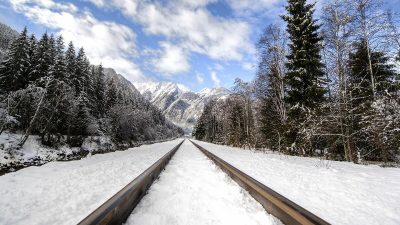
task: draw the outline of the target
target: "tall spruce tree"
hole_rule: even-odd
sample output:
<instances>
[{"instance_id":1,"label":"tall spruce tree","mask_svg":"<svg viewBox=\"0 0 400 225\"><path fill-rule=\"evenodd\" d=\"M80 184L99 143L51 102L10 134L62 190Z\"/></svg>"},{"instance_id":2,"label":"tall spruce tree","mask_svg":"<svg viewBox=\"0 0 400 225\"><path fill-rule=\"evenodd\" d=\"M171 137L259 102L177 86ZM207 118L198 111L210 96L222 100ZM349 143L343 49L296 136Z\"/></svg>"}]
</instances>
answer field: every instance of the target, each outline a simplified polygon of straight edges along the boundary
<instances>
[{"instance_id":1,"label":"tall spruce tree","mask_svg":"<svg viewBox=\"0 0 400 225\"><path fill-rule=\"evenodd\" d=\"M103 117L105 113L105 108L104 110L105 102L105 90L106 92L105 81L104 69L101 63L95 71L95 82L94 89L96 100L95 104L96 106L96 115L99 117Z\"/></svg>"},{"instance_id":2,"label":"tall spruce tree","mask_svg":"<svg viewBox=\"0 0 400 225\"><path fill-rule=\"evenodd\" d=\"M31 77L31 81L41 83L41 78L43 78L51 75L51 71L54 64L53 51L54 51L53 46L54 48L54 37L52 41L50 36L49 38L48 32L44 33L41 39L39 40L36 53L35 52L35 57L37 61L37 64L36 64L33 72Z\"/></svg>"},{"instance_id":3,"label":"tall spruce tree","mask_svg":"<svg viewBox=\"0 0 400 225\"><path fill-rule=\"evenodd\" d=\"M76 91L77 96L81 94L81 92L85 92L87 93L87 97L92 97L91 92L93 88L92 86L93 82L92 82L90 74L91 72L90 68L90 64L86 56L86 54L83 48L80 48L77 55L76 60L76 69L74 74L71 79L72 80L72 84Z\"/></svg>"},{"instance_id":4,"label":"tall spruce tree","mask_svg":"<svg viewBox=\"0 0 400 225\"><path fill-rule=\"evenodd\" d=\"M62 36L61 36L57 38L55 49L55 56L53 71L54 78L58 80L59 81L65 81L66 79L66 64L64 54L64 47L65 49L64 42Z\"/></svg>"},{"instance_id":5,"label":"tall spruce tree","mask_svg":"<svg viewBox=\"0 0 400 225\"><path fill-rule=\"evenodd\" d=\"M72 88L73 86L73 78L75 77L76 67L76 55L75 48L72 42L70 42L66 51L65 56L66 70L66 74L65 76L66 80L65 80Z\"/></svg>"},{"instance_id":6,"label":"tall spruce tree","mask_svg":"<svg viewBox=\"0 0 400 225\"><path fill-rule=\"evenodd\" d=\"M281 17L287 22L287 29L291 43L289 44L290 53L287 57L288 61L286 65L288 70L285 79L287 87L287 94L284 101L289 105L288 118L288 122L291 124L289 130L287 139L290 145L297 142L299 126L304 120L306 110L311 110L315 111L324 100L324 95L326 91L323 86L323 64L321 63L320 46L321 39L318 33L319 26L313 18L315 4L307 4L305 0L288 0L288 4L286 7L288 14Z\"/></svg>"},{"instance_id":7,"label":"tall spruce tree","mask_svg":"<svg viewBox=\"0 0 400 225\"><path fill-rule=\"evenodd\" d=\"M319 37L318 30L320 26L316 24L316 20L313 19L314 7L315 4L306 4L306 0L289 0L286 9L289 15L282 16L287 23L287 29L291 43L290 44L290 54L287 56L288 60L287 66L288 70L286 77L286 82L289 87L286 100L291 106L299 104L305 107L314 108L323 101L326 90L325 91L322 85L323 77L323 64L321 63L320 46L321 37Z\"/></svg>"},{"instance_id":8,"label":"tall spruce tree","mask_svg":"<svg viewBox=\"0 0 400 225\"><path fill-rule=\"evenodd\" d=\"M37 64L36 51L37 53L37 47L38 42L34 34L32 34L29 39L29 50L28 50L30 69L28 75L28 81L30 82L34 80L35 73L35 69Z\"/></svg>"},{"instance_id":9,"label":"tall spruce tree","mask_svg":"<svg viewBox=\"0 0 400 225\"><path fill-rule=\"evenodd\" d=\"M29 42L27 28L25 27L24 29L16 40L12 42L4 61L0 64L0 92L7 93L13 91L19 90L26 87L28 83L28 75L31 68L29 56L29 48L30 44Z\"/></svg>"}]
</instances>

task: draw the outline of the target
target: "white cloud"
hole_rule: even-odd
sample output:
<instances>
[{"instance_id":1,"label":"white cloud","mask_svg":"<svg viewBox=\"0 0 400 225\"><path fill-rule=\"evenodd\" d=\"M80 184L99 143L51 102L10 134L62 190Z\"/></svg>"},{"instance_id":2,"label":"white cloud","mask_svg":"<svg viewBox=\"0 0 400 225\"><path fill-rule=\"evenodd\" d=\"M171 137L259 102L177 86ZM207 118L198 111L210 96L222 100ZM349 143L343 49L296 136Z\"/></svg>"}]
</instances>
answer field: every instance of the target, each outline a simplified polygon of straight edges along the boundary
<instances>
[{"instance_id":1,"label":"white cloud","mask_svg":"<svg viewBox=\"0 0 400 225\"><path fill-rule=\"evenodd\" d=\"M105 7L107 5L107 1L105 0L84 0L90 2L91 2L97 6L100 7Z\"/></svg>"},{"instance_id":2,"label":"white cloud","mask_svg":"<svg viewBox=\"0 0 400 225\"><path fill-rule=\"evenodd\" d=\"M200 85L201 84L205 81L204 80L203 74L199 73L197 73L196 76L197 81Z\"/></svg>"},{"instance_id":3,"label":"white cloud","mask_svg":"<svg viewBox=\"0 0 400 225\"><path fill-rule=\"evenodd\" d=\"M163 50L160 57L153 60L153 64L157 71L163 73L168 76L181 73L186 72L190 69L190 66L187 60L188 58L187 53L181 48L177 46L171 45L171 44L167 42L163 42L159 45L161 46Z\"/></svg>"},{"instance_id":4,"label":"white cloud","mask_svg":"<svg viewBox=\"0 0 400 225\"><path fill-rule=\"evenodd\" d=\"M228 3L233 10L237 13L241 15L246 15L250 14L266 12L270 11L274 11L277 4L283 2L282 0L227 0Z\"/></svg>"},{"instance_id":5,"label":"white cloud","mask_svg":"<svg viewBox=\"0 0 400 225\"><path fill-rule=\"evenodd\" d=\"M133 21L141 24L147 34L154 35L161 35L166 37L167 41L180 46L188 54L180 55L187 57L193 52L205 55L213 59L222 60L241 60L243 56L249 53L253 53L254 49L249 37L251 33L251 29L248 23L234 19L223 18L212 15L205 6L217 0L185 0L167 1L159 3L153 1L133 0L113 0L105 7L113 7L121 11L127 17ZM96 2L101 0L90 0ZM97 6L102 4L95 3ZM189 61L186 58L185 62Z\"/></svg>"},{"instance_id":6,"label":"white cloud","mask_svg":"<svg viewBox=\"0 0 400 225\"><path fill-rule=\"evenodd\" d=\"M97 20L89 11L79 12L74 4L68 3L56 3L51 0L9 0L14 10L22 13L34 22L56 30L63 36L66 41L73 41L76 47L84 47L88 57L93 64L103 63L104 67L112 67L118 72L124 75L131 81L140 81L146 79L137 65L133 63L131 57L137 54L136 47L136 34L128 27L114 22Z\"/></svg>"},{"instance_id":7,"label":"white cloud","mask_svg":"<svg viewBox=\"0 0 400 225\"><path fill-rule=\"evenodd\" d=\"M242 64L242 68L246 69L247 70L253 70L255 67L254 63L249 62L245 62L243 63Z\"/></svg>"},{"instance_id":8,"label":"white cloud","mask_svg":"<svg viewBox=\"0 0 400 225\"><path fill-rule=\"evenodd\" d=\"M206 55L213 59L234 60L240 60L245 53L251 52L253 47L249 39L250 28L247 23L238 21L219 18L213 16L204 8L193 9L188 7L177 6L172 8L159 5L160 4L147 4L143 5L138 14L133 18L141 23L148 34L163 35L168 38L177 39L181 42L181 45L190 51Z\"/></svg>"},{"instance_id":9,"label":"white cloud","mask_svg":"<svg viewBox=\"0 0 400 225\"><path fill-rule=\"evenodd\" d=\"M211 71L211 78L213 82L215 88L216 87L220 87L220 81L215 71Z\"/></svg>"}]
</instances>

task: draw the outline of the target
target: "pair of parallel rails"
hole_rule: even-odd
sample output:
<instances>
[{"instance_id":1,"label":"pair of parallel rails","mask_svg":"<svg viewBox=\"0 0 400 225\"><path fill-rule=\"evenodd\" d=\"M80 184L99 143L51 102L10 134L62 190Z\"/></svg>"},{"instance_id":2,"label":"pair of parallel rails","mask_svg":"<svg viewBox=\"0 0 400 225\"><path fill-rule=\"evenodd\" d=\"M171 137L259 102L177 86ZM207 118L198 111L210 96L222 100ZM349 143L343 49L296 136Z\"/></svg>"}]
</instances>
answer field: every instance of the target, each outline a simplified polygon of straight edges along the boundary
<instances>
[{"instance_id":1,"label":"pair of parallel rails","mask_svg":"<svg viewBox=\"0 0 400 225\"><path fill-rule=\"evenodd\" d=\"M279 219L285 224L290 225L327 225L329 223L310 212L254 179L241 171L207 150L198 144L190 140L193 144L211 160L223 171L228 175L262 205L267 212ZM170 160L180 147L184 140L176 146L136 178L113 196L79 223L79 225L120 225L124 223L130 215L133 210L147 192L150 187L164 169Z\"/></svg>"}]
</instances>

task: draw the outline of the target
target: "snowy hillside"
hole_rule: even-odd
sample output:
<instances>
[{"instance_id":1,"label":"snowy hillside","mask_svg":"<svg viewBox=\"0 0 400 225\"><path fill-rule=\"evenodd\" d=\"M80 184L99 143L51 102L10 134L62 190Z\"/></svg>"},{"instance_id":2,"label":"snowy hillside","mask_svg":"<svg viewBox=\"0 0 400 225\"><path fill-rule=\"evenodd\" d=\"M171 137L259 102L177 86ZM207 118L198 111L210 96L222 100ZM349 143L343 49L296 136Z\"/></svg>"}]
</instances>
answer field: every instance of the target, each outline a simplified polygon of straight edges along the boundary
<instances>
[{"instance_id":1,"label":"snowy hillside","mask_svg":"<svg viewBox=\"0 0 400 225\"><path fill-rule=\"evenodd\" d=\"M197 120L200 116L206 103L211 100L216 100L225 99L231 92L225 88L206 88L197 93L191 91L183 85L177 84L170 82L160 82L158 83L154 82L152 83L138 83L136 85L141 94L152 103L161 110L166 117L177 125L183 127L187 133L190 133L196 123Z\"/></svg>"},{"instance_id":2,"label":"snowy hillside","mask_svg":"<svg viewBox=\"0 0 400 225\"><path fill-rule=\"evenodd\" d=\"M104 71L105 76L107 81L113 80L118 88L122 93L122 95L126 98L136 99L137 98L142 99L142 98L139 92L131 82L126 79L123 75L117 73L114 69L110 68L105 68Z\"/></svg>"},{"instance_id":3,"label":"snowy hillside","mask_svg":"<svg viewBox=\"0 0 400 225\"><path fill-rule=\"evenodd\" d=\"M0 22L0 61L2 61L2 57L3 58L8 47L12 40L15 40L18 36L18 32L17 32L8 26Z\"/></svg>"}]
</instances>

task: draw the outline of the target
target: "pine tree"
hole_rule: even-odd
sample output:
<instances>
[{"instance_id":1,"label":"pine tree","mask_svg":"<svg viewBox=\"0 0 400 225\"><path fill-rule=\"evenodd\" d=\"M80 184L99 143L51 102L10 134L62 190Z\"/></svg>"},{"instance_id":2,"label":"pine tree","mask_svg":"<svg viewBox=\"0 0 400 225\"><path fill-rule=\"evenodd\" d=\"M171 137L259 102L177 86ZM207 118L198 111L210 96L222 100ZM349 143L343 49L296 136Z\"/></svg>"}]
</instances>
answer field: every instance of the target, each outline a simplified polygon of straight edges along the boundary
<instances>
[{"instance_id":1,"label":"pine tree","mask_svg":"<svg viewBox=\"0 0 400 225\"><path fill-rule=\"evenodd\" d=\"M72 42L70 42L66 51L65 55L66 71L65 78L68 84L72 87L74 87L73 84L73 80L75 76L76 68L76 55L75 48ZM74 91L76 91L75 89Z\"/></svg>"},{"instance_id":2,"label":"pine tree","mask_svg":"<svg viewBox=\"0 0 400 225\"><path fill-rule=\"evenodd\" d=\"M288 133L288 140L290 145L297 142L298 137L297 135L299 127L305 116L305 111L310 110L316 110L324 100L325 91L323 87L323 64L321 63L320 46L321 39L318 34L319 26L313 18L314 8L315 4L306 4L306 0L289 0L286 9L289 14L282 17L287 23L287 29L291 43L289 46L291 53L287 56L288 62L286 64L288 71L285 77L285 81L288 87L287 94L285 101L289 106L288 117L291 128Z\"/></svg>"},{"instance_id":3,"label":"pine tree","mask_svg":"<svg viewBox=\"0 0 400 225\"><path fill-rule=\"evenodd\" d=\"M90 115L88 107L87 109L88 102L87 95L86 97L84 92L82 92L78 97L76 106L74 108L73 117L70 119L74 120L72 121L71 132L72 135L87 135L87 126L89 125L90 119Z\"/></svg>"},{"instance_id":4,"label":"pine tree","mask_svg":"<svg viewBox=\"0 0 400 225\"><path fill-rule=\"evenodd\" d=\"M29 50L30 44L28 39L28 35L26 26L17 39L12 43L4 60L0 66L0 92L5 93L18 90L25 88L28 84L28 75L31 68L29 56Z\"/></svg>"},{"instance_id":5,"label":"pine tree","mask_svg":"<svg viewBox=\"0 0 400 225\"><path fill-rule=\"evenodd\" d=\"M94 91L95 89L96 103L95 101L96 105L97 116L99 117L103 117L105 113L104 107L105 103L105 90L106 92L105 81L104 69L101 63L95 71L95 85Z\"/></svg>"},{"instance_id":6,"label":"pine tree","mask_svg":"<svg viewBox=\"0 0 400 225\"><path fill-rule=\"evenodd\" d=\"M37 61L36 54L38 46L37 45L37 40L34 34L32 34L29 40L29 48L28 52L29 58L30 69L28 73L28 78L27 78L29 82L33 81L35 73L35 69L37 65Z\"/></svg>"},{"instance_id":7,"label":"pine tree","mask_svg":"<svg viewBox=\"0 0 400 225\"><path fill-rule=\"evenodd\" d=\"M50 36L46 33L48 32L44 33L41 39L39 40L36 53L35 52L35 57L37 61L37 63L34 70L31 77L31 82L37 82L42 83L42 82L46 76L47 77L51 75L51 71L54 64L53 52L54 42L54 38L52 41Z\"/></svg>"},{"instance_id":8,"label":"pine tree","mask_svg":"<svg viewBox=\"0 0 400 225\"><path fill-rule=\"evenodd\" d=\"M393 82L396 76L393 65L389 64L389 58L381 52L375 52L370 49L368 55L368 46L365 40L361 40L360 42L356 43L356 51L350 55L350 66L351 72L349 80L350 80L351 86L350 88L353 99L353 104L355 107L361 104L370 104L373 99L373 92L371 82L372 84L371 76L369 76L369 55L370 53L373 75L374 73L375 88L378 95L383 95L388 92L393 92L395 88L394 82Z\"/></svg>"},{"instance_id":9,"label":"pine tree","mask_svg":"<svg viewBox=\"0 0 400 225\"><path fill-rule=\"evenodd\" d=\"M77 55L76 60L76 69L74 75L71 77L72 85L75 89L77 95L80 95L82 91L83 91L89 94L92 88L92 84L90 74L90 65L86 57L86 56L85 52L83 48L80 48Z\"/></svg>"},{"instance_id":10,"label":"pine tree","mask_svg":"<svg viewBox=\"0 0 400 225\"><path fill-rule=\"evenodd\" d=\"M53 76L54 70L54 66L56 61L57 51L57 46L55 38L53 34L51 34L49 40L48 55L49 53L49 62L50 66L48 74Z\"/></svg>"},{"instance_id":11,"label":"pine tree","mask_svg":"<svg viewBox=\"0 0 400 225\"><path fill-rule=\"evenodd\" d=\"M192 135L198 140L204 140L204 138L206 134L206 125L205 116L204 112L203 112L197 121L197 122L193 131L193 133Z\"/></svg>"},{"instance_id":12,"label":"pine tree","mask_svg":"<svg viewBox=\"0 0 400 225\"><path fill-rule=\"evenodd\" d=\"M61 36L59 37L58 37L55 48L55 54L54 58L55 58L53 70L53 74L54 78L60 81L66 82L66 64L64 54L64 42L62 36Z\"/></svg>"},{"instance_id":13,"label":"pine tree","mask_svg":"<svg viewBox=\"0 0 400 225\"><path fill-rule=\"evenodd\" d=\"M350 102L352 113L351 129L355 135L353 135L354 142L358 149L360 154L364 154L366 152L372 152L377 149L377 152L381 152L380 147L384 145L381 142L378 147L373 145L379 141L371 141L373 140L377 140L378 130L377 128L383 125L385 120L381 118L381 110L375 107L378 105L383 106L382 102L390 102L391 96L396 97L396 86L394 81L396 74L394 71L393 65L389 64L389 58L381 52L375 52L368 48L367 42L365 40L361 40L356 44L356 49L354 53L350 54L350 74L349 79L350 85L349 89L351 97ZM373 88L369 68L372 68L372 71L374 75L375 88ZM372 129L366 129L366 127L375 127L376 129L371 132ZM382 121L376 124L370 123L374 121ZM371 61L371 67L369 66Z\"/></svg>"}]
</instances>

